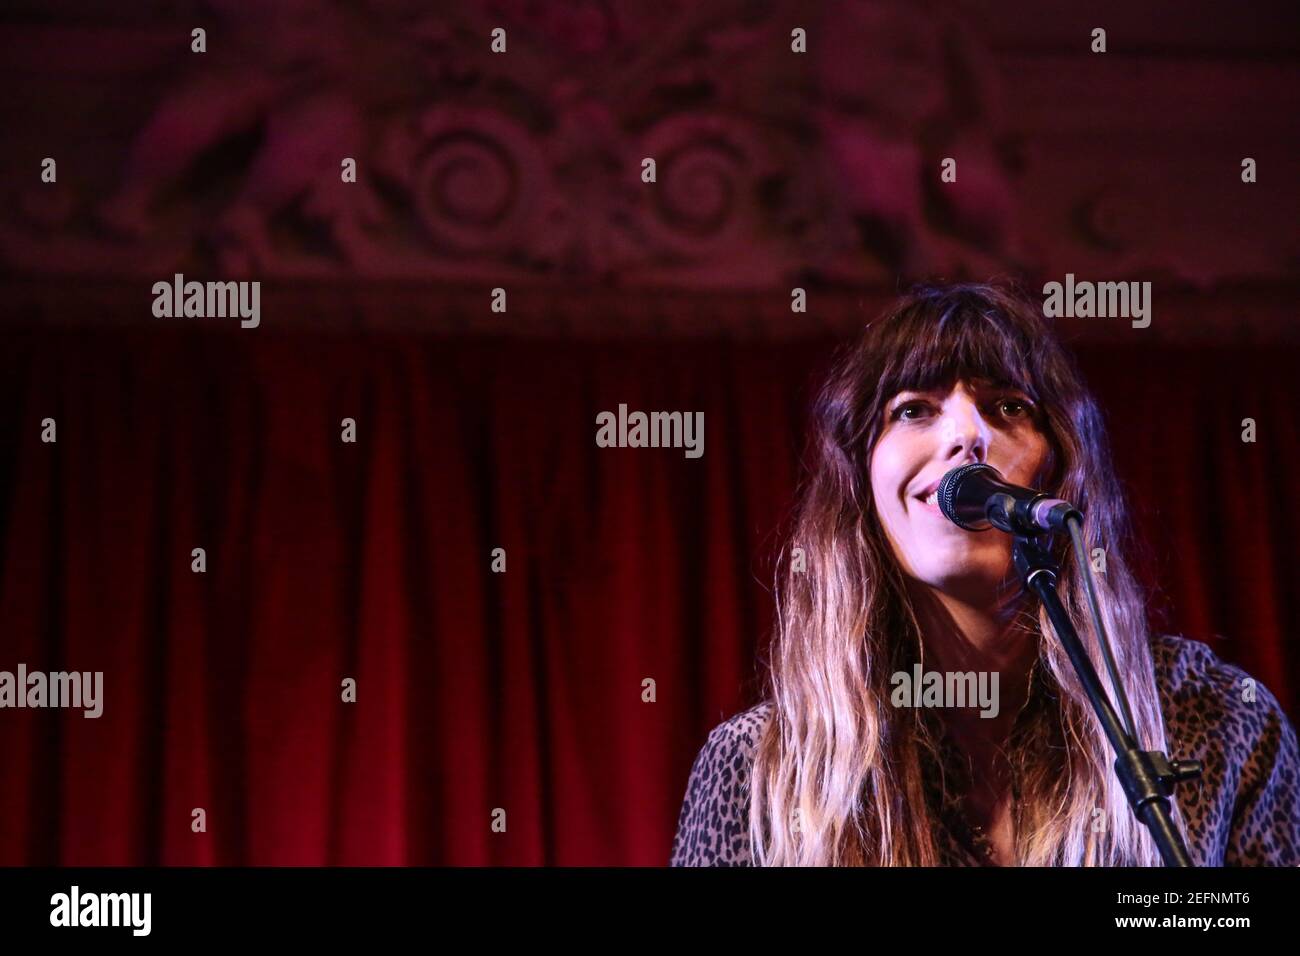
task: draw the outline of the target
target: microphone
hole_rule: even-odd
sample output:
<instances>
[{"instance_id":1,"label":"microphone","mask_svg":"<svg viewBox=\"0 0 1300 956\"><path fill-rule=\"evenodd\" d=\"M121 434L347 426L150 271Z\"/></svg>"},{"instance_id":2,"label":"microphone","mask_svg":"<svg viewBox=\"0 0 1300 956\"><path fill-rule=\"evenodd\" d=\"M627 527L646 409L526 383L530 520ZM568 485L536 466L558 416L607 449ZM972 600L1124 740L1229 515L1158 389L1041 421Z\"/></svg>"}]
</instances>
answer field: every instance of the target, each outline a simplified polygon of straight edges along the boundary
<instances>
[{"instance_id":1,"label":"microphone","mask_svg":"<svg viewBox=\"0 0 1300 956\"><path fill-rule=\"evenodd\" d=\"M971 463L952 469L942 479L937 490L938 505L945 517L964 529L972 531L988 530L979 523L984 522L1010 534L1031 537L1046 533L1068 530L1067 519L1074 517L1082 522L1083 515L1070 503L1033 490L1008 483L994 467L981 463Z\"/></svg>"}]
</instances>

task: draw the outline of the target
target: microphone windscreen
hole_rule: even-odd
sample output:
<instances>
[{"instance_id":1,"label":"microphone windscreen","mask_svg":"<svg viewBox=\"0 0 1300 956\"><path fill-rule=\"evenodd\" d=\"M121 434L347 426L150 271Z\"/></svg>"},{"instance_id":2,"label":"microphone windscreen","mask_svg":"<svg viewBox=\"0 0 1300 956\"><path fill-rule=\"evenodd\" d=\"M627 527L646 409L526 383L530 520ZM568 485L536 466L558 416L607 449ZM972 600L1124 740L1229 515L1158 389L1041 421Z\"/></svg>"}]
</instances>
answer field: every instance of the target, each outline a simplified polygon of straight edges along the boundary
<instances>
[{"instance_id":1,"label":"microphone windscreen","mask_svg":"<svg viewBox=\"0 0 1300 956\"><path fill-rule=\"evenodd\" d=\"M942 478L937 491L937 501L942 514L960 527L969 530L982 530L977 526L984 519L983 502L978 495L962 495L962 489L979 483L975 476L987 477L1001 483L1001 475L991 465L975 462L952 469Z\"/></svg>"}]
</instances>

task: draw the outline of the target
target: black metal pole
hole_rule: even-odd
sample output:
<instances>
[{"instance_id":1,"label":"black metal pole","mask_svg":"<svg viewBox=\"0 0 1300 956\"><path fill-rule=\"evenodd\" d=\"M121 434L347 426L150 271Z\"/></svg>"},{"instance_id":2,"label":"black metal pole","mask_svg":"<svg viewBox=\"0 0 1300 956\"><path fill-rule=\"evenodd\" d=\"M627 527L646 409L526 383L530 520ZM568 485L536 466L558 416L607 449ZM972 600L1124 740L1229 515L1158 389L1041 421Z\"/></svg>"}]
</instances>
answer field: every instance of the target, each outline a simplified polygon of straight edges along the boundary
<instances>
[{"instance_id":1,"label":"black metal pole","mask_svg":"<svg viewBox=\"0 0 1300 956\"><path fill-rule=\"evenodd\" d=\"M1166 866L1193 867L1181 833L1175 827L1170 814L1169 798L1177 784L1201 775L1200 764L1194 761L1170 761L1161 751L1142 751L1121 723L1056 591L1058 567L1049 553L1029 537L1016 536L1012 556L1026 586L1040 598L1117 755L1115 768L1135 815L1151 832ZM1129 707L1123 686L1117 682L1114 691L1126 711Z\"/></svg>"}]
</instances>

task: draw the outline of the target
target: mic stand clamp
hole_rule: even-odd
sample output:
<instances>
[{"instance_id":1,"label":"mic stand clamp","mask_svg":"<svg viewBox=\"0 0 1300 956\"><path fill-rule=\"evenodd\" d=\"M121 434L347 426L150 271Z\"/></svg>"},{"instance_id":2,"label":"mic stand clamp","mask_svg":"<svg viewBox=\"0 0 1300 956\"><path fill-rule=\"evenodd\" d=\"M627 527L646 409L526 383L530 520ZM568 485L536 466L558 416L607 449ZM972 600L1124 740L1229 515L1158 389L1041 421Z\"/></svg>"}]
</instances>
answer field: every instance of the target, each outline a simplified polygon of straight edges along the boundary
<instances>
[{"instance_id":1,"label":"mic stand clamp","mask_svg":"<svg viewBox=\"0 0 1300 956\"><path fill-rule=\"evenodd\" d=\"M1056 590L1059 568L1050 554L1031 537L1016 535L1013 546L1013 560L1025 586L1039 597L1076 671L1117 757L1115 768L1135 816L1150 830L1166 866L1193 867L1181 833L1174 826L1170 813L1169 801L1177 784L1198 778L1202 771L1199 761L1170 761L1162 751L1142 751L1120 720L1105 691ZM1125 714L1131 713L1123 686L1117 680L1113 689Z\"/></svg>"}]
</instances>

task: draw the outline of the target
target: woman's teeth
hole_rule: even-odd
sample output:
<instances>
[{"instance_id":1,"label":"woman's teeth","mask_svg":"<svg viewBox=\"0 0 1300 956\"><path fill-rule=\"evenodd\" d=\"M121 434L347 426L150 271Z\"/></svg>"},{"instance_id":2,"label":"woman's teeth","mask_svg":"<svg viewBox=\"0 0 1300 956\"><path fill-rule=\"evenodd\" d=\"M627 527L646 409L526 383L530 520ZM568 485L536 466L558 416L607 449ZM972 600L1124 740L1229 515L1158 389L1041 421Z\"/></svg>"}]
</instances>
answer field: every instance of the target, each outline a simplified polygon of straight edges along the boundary
<instances>
[{"instance_id":1,"label":"woman's teeth","mask_svg":"<svg viewBox=\"0 0 1300 956\"><path fill-rule=\"evenodd\" d=\"M937 505L938 492L937 489L933 491L924 499L926 504L931 505Z\"/></svg>"}]
</instances>

